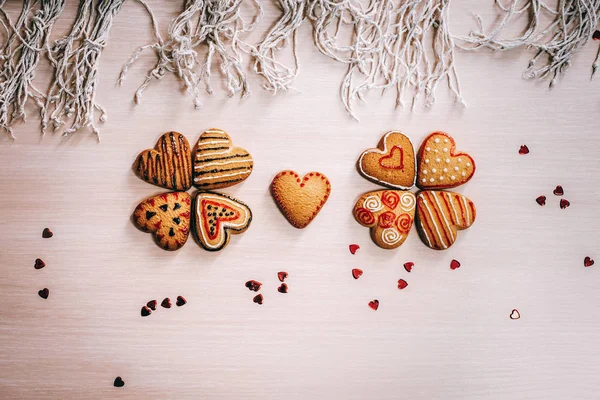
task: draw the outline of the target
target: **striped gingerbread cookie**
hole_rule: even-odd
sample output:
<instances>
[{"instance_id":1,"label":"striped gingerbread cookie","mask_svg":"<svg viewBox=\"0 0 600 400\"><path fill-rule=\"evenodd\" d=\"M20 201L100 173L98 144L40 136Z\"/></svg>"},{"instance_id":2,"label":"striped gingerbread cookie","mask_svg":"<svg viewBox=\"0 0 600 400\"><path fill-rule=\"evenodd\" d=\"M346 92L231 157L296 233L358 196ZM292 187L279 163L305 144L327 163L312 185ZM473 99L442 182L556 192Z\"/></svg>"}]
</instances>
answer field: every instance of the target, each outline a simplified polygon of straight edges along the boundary
<instances>
[{"instance_id":1,"label":"striped gingerbread cookie","mask_svg":"<svg viewBox=\"0 0 600 400\"><path fill-rule=\"evenodd\" d=\"M160 137L154 149L145 150L139 154L134 163L133 168L136 175L145 181L162 187L174 190L183 191L188 190L192 184L191 150L187 140L184 135L176 132L168 132Z\"/></svg>"},{"instance_id":2,"label":"striped gingerbread cookie","mask_svg":"<svg viewBox=\"0 0 600 400\"><path fill-rule=\"evenodd\" d=\"M424 244L433 249L438 250L444 250L453 245L457 238L457 231L466 229L470 227L476 218L476 210L473 202L464 196L460 194L444 191L422 191L417 196L417 228Z\"/></svg>"},{"instance_id":3,"label":"striped gingerbread cookie","mask_svg":"<svg viewBox=\"0 0 600 400\"><path fill-rule=\"evenodd\" d=\"M193 160L194 164L194 186L203 190L229 187L243 181L251 174L253 167L253 161L251 155L245 150L239 147L232 147L232 142L227 133L219 129L214 128L204 132L200 137L197 143Z\"/></svg>"}]
</instances>

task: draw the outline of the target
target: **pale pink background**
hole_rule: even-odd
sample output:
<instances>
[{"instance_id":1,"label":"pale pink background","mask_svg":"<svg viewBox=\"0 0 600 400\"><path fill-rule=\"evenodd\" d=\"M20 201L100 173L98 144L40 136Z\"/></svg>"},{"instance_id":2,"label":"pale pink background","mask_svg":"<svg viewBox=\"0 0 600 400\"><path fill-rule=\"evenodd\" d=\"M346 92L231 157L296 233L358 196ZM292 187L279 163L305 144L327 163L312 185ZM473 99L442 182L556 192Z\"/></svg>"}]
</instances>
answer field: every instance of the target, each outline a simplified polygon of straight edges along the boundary
<instances>
[{"instance_id":1,"label":"pale pink background","mask_svg":"<svg viewBox=\"0 0 600 400\"><path fill-rule=\"evenodd\" d=\"M114 87L119 68L137 46L151 41L148 17L138 3L127 1L116 21L101 59L99 100L110 113L99 143L85 131L64 142L57 135L40 138L33 108L28 123L16 128L17 142L1 137L0 152L0 398L152 399L445 399L597 399L599 391L600 265L583 268L586 254L600 261L598 249L600 181L598 118L600 99L599 82L588 82L596 46L593 42L576 56L571 69L554 90L520 79L531 53L493 54L457 53L457 63L468 108L455 107L442 87L435 109L393 112L393 96L369 95L368 104L356 107L361 123L349 119L337 97L344 68L319 54L312 45L308 23L299 32L301 72L295 84L299 91L273 96L260 90L260 81L252 76L252 97L229 99L215 81L216 95L204 98L204 108L197 113L173 76L150 86L140 107L132 105L132 94L155 60L149 52L132 69L124 87ZM478 219L451 250L437 253L423 246L414 230L400 250L384 251L372 244L367 230L354 221L350 210L360 193L378 188L358 175L353 165L362 150L375 145L382 134L391 129L404 130L418 145L430 131L444 129L456 138L459 148L473 154L478 166L474 180L459 189L477 204ZM222 191L249 203L255 215L251 228L218 254L205 252L191 240L177 253L164 252L128 220L136 203L162 190L135 177L129 168L138 151L153 146L158 136L169 129L185 133L192 143L209 127L223 128L255 157L255 170L245 183ZM292 229L274 205L267 189L273 176L282 169L325 172L333 184L332 196L316 220L305 230ZM456 33L467 33L473 22L468 10L478 10L490 23L495 17L492 2L469 0L452 5L452 25ZM138 310L146 301L179 295L189 299L185 308L161 309L142 319ZM182 2L152 1L163 33ZM264 305L257 306L243 283L250 278L263 282ZM73 20L76 2L71 1L54 34L65 34ZM562 184L572 207L561 211L552 189ZM276 272L289 271L289 294L278 294ZM277 11L266 1L266 17L255 38L262 34ZM47 82L49 69L45 61L38 73L39 83ZM56 233L51 240L40 239L46 225ZM377 313L366 306L374 297L382 302ZM544 193L549 203L542 209L533 200ZM360 280L351 279L352 267L366 271ZM32 264L40 256L47 267L36 272ZM38 289L50 288L48 301L37 297ZM532 152L519 157L517 149L525 142ZM112 387L117 374L127 383L120 389ZM509 320L512 308L520 309L521 320ZM455 257L463 267L452 272L448 266ZM401 266L406 261L416 262L410 275ZM352 257L348 244L360 243L360 251ZM399 292L397 279L405 278L410 286ZM14 17L18 1L7 6Z\"/></svg>"}]
</instances>

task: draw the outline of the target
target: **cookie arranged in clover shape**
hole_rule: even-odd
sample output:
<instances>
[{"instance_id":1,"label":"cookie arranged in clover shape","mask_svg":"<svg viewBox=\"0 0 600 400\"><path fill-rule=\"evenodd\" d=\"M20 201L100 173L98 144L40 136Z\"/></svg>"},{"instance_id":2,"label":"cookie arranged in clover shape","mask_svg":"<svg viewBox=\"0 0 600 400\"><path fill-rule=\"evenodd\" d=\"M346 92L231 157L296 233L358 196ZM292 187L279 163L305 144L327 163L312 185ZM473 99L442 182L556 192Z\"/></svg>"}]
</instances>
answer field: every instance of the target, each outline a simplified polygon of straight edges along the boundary
<instances>
[{"instance_id":1,"label":"cookie arranged in clover shape","mask_svg":"<svg viewBox=\"0 0 600 400\"><path fill-rule=\"evenodd\" d=\"M418 153L418 167L417 186L422 189L444 189L456 187L466 183L471 179L475 172L475 163L473 159L469 154L461 152L456 152L454 139L446 133L442 132L434 132L425 139Z\"/></svg>"},{"instance_id":2,"label":"cookie arranged in clover shape","mask_svg":"<svg viewBox=\"0 0 600 400\"><path fill-rule=\"evenodd\" d=\"M321 210L328 199L331 192L331 186L330 182L325 175L319 172L311 172L301 177L295 171L285 170L276 175L271 184L271 192L276 203L282 213L291 225L299 229L304 228L310 224Z\"/></svg>"},{"instance_id":3,"label":"cookie arranged in clover shape","mask_svg":"<svg viewBox=\"0 0 600 400\"><path fill-rule=\"evenodd\" d=\"M380 141L378 148L365 150L361 155L358 161L358 168L360 173L366 178L376 183L393 188L406 190L411 188L415 185L416 167L416 162L414 149L412 143L408 137L399 131L390 131L384 135Z\"/></svg>"},{"instance_id":4,"label":"cookie arranged in clover shape","mask_svg":"<svg viewBox=\"0 0 600 400\"><path fill-rule=\"evenodd\" d=\"M185 136L177 132L167 132L160 137L157 142L154 149L143 150L137 157L133 165L133 170L138 177L147 182L168 189L180 191L187 191L192 185L192 175L191 152L189 144Z\"/></svg>"},{"instance_id":5,"label":"cookie arranged in clover shape","mask_svg":"<svg viewBox=\"0 0 600 400\"><path fill-rule=\"evenodd\" d=\"M231 234L240 234L247 230L250 225L252 218L252 213L248 206L235 198L222 194L214 192L198 192L195 197L194 218L194 235L199 244L205 249L211 251L217 251L222 249L228 244Z\"/></svg>"},{"instance_id":6,"label":"cookie arranged in clover shape","mask_svg":"<svg viewBox=\"0 0 600 400\"><path fill-rule=\"evenodd\" d=\"M403 244L407 237L413 224L415 212L415 195L407 191L383 190L365 193L356 202L353 213L357 221L362 225L370 228L371 236L374 242L380 247L386 249L391 249L396 248Z\"/></svg>"},{"instance_id":7,"label":"cookie arranged in clover shape","mask_svg":"<svg viewBox=\"0 0 600 400\"><path fill-rule=\"evenodd\" d=\"M193 183L198 189L207 190L229 187L241 182L248 178L252 171L253 167L253 160L250 154L246 150L239 147L233 147L232 142L228 134L220 129L213 128L204 132L199 138L195 148L193 160L194 164L193 179Z\"/></svg>"},{"instance_id":8,"label":"cookie arranged in clover shape","mask_svg":"<svg viewBox=\"0 0 600 400\"><path fill-rule=\"evenodd\" d=\"M172 192L165 193L146 199L137 206L133 214L133 221L136 226L143 231L153 233L157 244L162 248L166 250L176 250L182 247L188 239L190 226L191 196L185 192Z\"/></svg>"},{"instance_id":9,"label":"cookie arranged in clover shape","mask_svg":"<svg viewBox=\"0 0 600 400\"><path fill-rule=\"evenodd\" d=\"M398 247L405 241L414 220L422 242L427 246L436 250L445 250L454 244L457 238L458 231L469 228L475 220L476 214L474 203L465 196L447 191L429 190L452 188L463 184L471 179L475 171L475 162L469 154L455 151L455 139L443 132L434 132L425 139L417 155L417 168L412 169L412 180L417 179L417 186L424 190L418 193L416 197L412 193L392 190L365 193L356 202L353 213L357 221L362 225L370 228L373 241L380 247L387 249ZM401 139L400 135L406 138L404 148L408 148L409 139L399 132L393 131L387 133L382 140L384 144L383 149L368 149L359 160L359 170L364 177L386 186L400 183L400 178L409 181L400 167L396 175L389 173L384 175L384 164L401 166L401 158L398 149L394 154L394 145L389 145L389 137L396 135L397 144ZM372 179L373 172L368 176L364 172L364 156L370 154L379 154L380 168L373 168L378 179ZM393 201L392 193L408 205L412 204L412 214L408 211L401 221L402 214L394 211L393 205L403 203ZM411 195L412 202L407 201Z\"/></svg>"}]
</instances>

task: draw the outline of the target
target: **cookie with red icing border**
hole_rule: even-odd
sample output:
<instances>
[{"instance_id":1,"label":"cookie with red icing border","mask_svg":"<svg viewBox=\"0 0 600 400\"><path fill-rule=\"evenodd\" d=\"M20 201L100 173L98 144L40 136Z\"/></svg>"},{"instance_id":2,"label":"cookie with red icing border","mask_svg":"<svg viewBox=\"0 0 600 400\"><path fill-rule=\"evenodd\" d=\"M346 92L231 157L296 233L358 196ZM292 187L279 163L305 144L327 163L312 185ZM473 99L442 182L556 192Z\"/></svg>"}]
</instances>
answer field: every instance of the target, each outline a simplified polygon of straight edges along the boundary
<instances>
[{"instance_id":1,"label":"cookie with red icing border","mask_svg":"<svg viewBox=\"0 0 600 400\"><path fill-rule=\"evenodd\" d=\"M443 132L434 132L427 137L422 144L417 156L418 160L418 167L417 186L423 189L439 189L452 188L464 184L470 180L474 174L476 169L474 160L469 154L456 151L455 142L451 136Z\"/></svg>"},{"instance_id":2,"label":"cookie with red icing border","mask_svg":"<svg viewBox=\"0 0 600 400\"><path fill-rule=\"evenodd\" d=\"M153 233L157 244L162 248L166 250L176 250L182 247L188 239L190 227L191 201L191 196L185 192L171 192L162 194L146 199L137 206L133 214L133 222L142 231Z\"/></svg>"},{"instance_id":3,"label":"cookie with red icing border","mask_svg":"<svg viewBox=\"0 0 600 400\"><path fill-rule=\"evenodd\" d=\"M384 190L365 193L358 199L354 207L353 212L355 219L362 225L370 228L371 237L375 244L384 249L393 249L402 245L408 236L414 220L415 210L415 195L407 191Z\"/></svg>"},{"instance_id":4,"label":"cookie with red icing border","mask_svg":"<svg viewBox=\"0 0 600 400\"><path fill-rule=\"evenodd\" d=\"M194 224L193 229L195 238L200 245L206 250L211 251L218 251L224 248L229 242L231 234L241 234L247 230L252 220L252 214L250 209L247 205L232 197L223 194L212 192L198 192L195 197L194 216Z\"/></svg>"},{"instance_id":5,"label":"cookie with red icing border","mask_svg":"<svg viewBox=\"0 0 600 400\"><path fill-rule=\"evenodd\" d=\"M311 172L301 177L295 171L285 170L276 175L271 184L271 191L274 199L279 208L288 221L295 227L301 229L310 224L320 211L329 197L331 190L330 182L324 174L317 172Z\"/></svg>"},{"instance_id":6,"label":"cookie with red icing border","mask_svg":"<svg viewBox=\"0 0 600 400\"><path fill-rule=\"evenodd\" d=\"M457 231L469 228L475 220L476 216L476 211L474 203L466 197L460 194L447 191L422 191L417 196L417 229L424 244L433 249L438 250L444 250L452 246L457 239Z\"/></svg>"},{"instance_id":7,"label":"cookie with red icing border","mask_svg":"<svg viewBox=\"0 0 600 400\"><path fill-rule=\"evenodd\" d=\"M415 183L416 167L415 153L412 143L408 137L401 132L397 131L390 131L383 136L377 148L369 149L362 153L357 163L359 171L364 177L376 183L393 188L407 190L413 187Z\"/></svg>"}]
</instances>

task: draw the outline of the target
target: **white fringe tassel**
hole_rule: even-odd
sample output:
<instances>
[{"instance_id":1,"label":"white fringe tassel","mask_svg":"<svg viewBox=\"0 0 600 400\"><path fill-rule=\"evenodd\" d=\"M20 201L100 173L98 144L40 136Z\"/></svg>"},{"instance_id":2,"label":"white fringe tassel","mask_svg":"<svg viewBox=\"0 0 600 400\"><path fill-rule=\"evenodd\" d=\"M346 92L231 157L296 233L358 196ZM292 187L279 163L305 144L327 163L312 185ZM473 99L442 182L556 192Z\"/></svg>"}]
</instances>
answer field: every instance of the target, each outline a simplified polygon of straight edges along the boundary
<instances>
[{"instance_id":1,"label":"white fringe tassel","mask_svg":"<svg viewBox=\"0 0 600 400\"><path fill-rule=\"evenodd\" d=\"M557 80L571 64L573 55L582 48L593 35L600 20L600 0L559 0L556 9L552 9L541 0L512 0L509 6L505 6L500 0L495 0L496 5L504 15L497 26L488 33L484 31L482 18L475 13L478 28L467 36L456 37L465 43L462 47L468 50L477 50L485 48L495 51L506 51L523 47L527 48L531 47L536 49L536 54L530 61L528 66L523 75L526 79L549 79L549 88L555 86ZM524 33L520 37L505 39L500 37L503 29L512 22L513 18L524 14L528 16L527 26ZM592 77L598 68L600 49L592 65ZM551 22L545 26L541 23L550 16ZM536 66L541 56L542 62L541 66Z\"/></svg>"},{"instance_id":2,"label":"white fringe tassel","mask_svg":"<svg viewBox=\"0 0 600 400\"><path fill-rule=\"evenodd\" d=\"M201 107L199 87L202 83L209 94L213 93L211 82L211 68L215 54L220 58L220 69L225 79L229 97L239 92L243 98L250 94L246 75L243 70L241 51L252 52L253 48L242 41L241 36L253 30L256 24L262 15L262 8L257 0L186 0L184 11L170 23L168 39L164 42L156 30L157 43L140 47L123 67L118 82L122 84L130 67L139 57L144 50L150 48L155 50L158 60L153 70L147 75L145 80L135 93L135 102L140 103L143 92L153 79L161 79L167 72L176 74L182 80L188 92L192 96L196 110ZM244 2L251 2L257 11L249 24L241 18L240 9ZM199 62L198 52L201 48L207 52L200 67L200 73L195 72ZM154 17L150 11L154 26L156 25Z\"/></svg>"},{"instance_id":3,"label":"white fringe tassel","mask_svg":"<svg viewBox=\"0 0 600 400\"><path fill-rule=\"evenodd\" d=\"M38 63L41 53L47 49L50 33L55 21L62 12L65 4L65 0L40 0L38 9L34 10L38 0L24 0L21 13L16 24L12 24L7 14L0 7L0 13L4 19L0 20L7 34L7 40L0 54L0 127L8 132L14 140L12 125L19 119L26 120L26 114L25 107L27 100L32 98L43 114L45 95L35 88L32 83L35 76L35 69Z\"/></svg>"}]
</instances>

